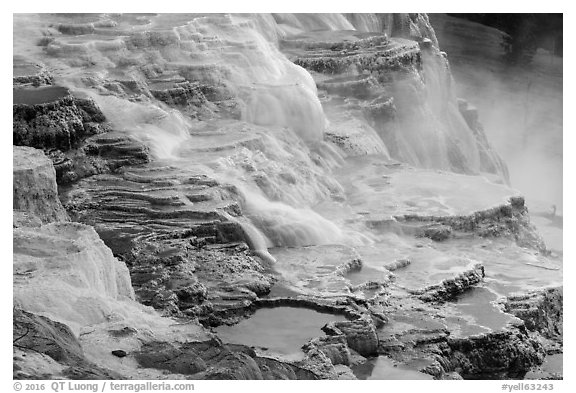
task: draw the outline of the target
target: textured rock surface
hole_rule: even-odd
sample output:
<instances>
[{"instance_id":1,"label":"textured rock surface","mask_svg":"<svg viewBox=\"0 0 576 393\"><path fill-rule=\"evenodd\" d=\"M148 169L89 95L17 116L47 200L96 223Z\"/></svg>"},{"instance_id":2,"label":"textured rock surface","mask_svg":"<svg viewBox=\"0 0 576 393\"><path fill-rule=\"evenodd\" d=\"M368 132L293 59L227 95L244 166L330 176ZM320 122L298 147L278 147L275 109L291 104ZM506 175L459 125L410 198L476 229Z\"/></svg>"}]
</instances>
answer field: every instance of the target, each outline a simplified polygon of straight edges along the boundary
<instances>
[{"instance_id":1,"label":"textured rock surface","mask_svg":"<svg viewBox=\"0 0 576 393\"><path fill-rule=\"evenodd\" d=\"M426 302L440 302L452 299L470 289L470 287L481 282L485 276L484 267L478 264L471 269L467 270L453 278L447 279L438 284L427 287L420 291L416 292L420 299Z\"/></svg>"},{"instance_id":2,"label":"textured rock surface","mask_svg":"<svg viewBox=\"0 0 576 393\"><path fill-rule=\"evenodd\" d=\"M341 124L343 114L362 120L366 125L353 127L359 131L371 126L385 144L386 150L374 143L371 150L362 147L366 142L350 143L350 135L344 139L341 132L328 131L328 137L347 152L358 154L358 150L383 152L398 160L420 166L446 169L463 173L487 172L497 174L507 181L508 177L506 166L490 146L481 126L470 118L469 113L455 98L449 66L444 54L438 50L436 39L426 17L415 16L420 27L429 26L423 29L414 28L400 29L396 31L397 37L390 38L383 34L345 31L316 31L294 36L282 41L282 48L296 63L313 72L323 98L323 105L330 121ZM415 26L411 18L407 16L405 25ZM407 40L398 37L409 37L418 41ZM369 133L364 132L363 138L367 138ZM426 74L435 76L425 79Z\"/></svg>"},{"instance_id":3,"label":"textured rock surface","mask_svg":"<svg viewBox=\"0 0 576 393\"><path fill-rule=\"evenodd\" d=\"M59 378L82 379L116 379L122 377L116 373L98 366L87 360L77 339L70 329L64 324L15 308L13 315L13 343L17 354L14 358L14 379L48 379ZM42 355L46 356L63 367L56 373L52 372L42 373L42 367L29 368L29 362L23 357L33 357L35 352L40 357L39 362L50 365L51 361Z\"/></svg>"},{"instance_id":4,"label":"textured rock surface","mask_svg":"<svg viewBox=\"0 0 576 393\"><path fill-rule=\"evenodd\" d=\"M36 216L44 223L56 221L67 221L68 217L58 197L55 172L52 162L46 157L42 151L33 148L14 146L13 151L13 209L23 211Z\"/></svg>"},{"instance_id":5,"label":"textured rock surface","mask_svg":"<svg viewBox=\"0 0 576 393\"><path fill-rule=\"evenodd\" d=\"M14 89L13 122L13 141L14 145L30 146L44 150L52 161L56 169L56 179L59 184L67 184L91 175L113 171L124 165L134 165L149 161L148 147L123 132L111 132L104 115L92 99L73 97L68 89L57 86L46 87L19 87Z\"/></svg>"},{"instance_id":6,"label":"textured rock surface","mask_svg":"<svg viewBox=\"0 0 576 393\"><path fill-rule=\"evenodd\" d=\"M546 247L543 240L537 232L535 227L531 224L527 208L523 197L511 197L508 204L477 212L468 216L454 216L442 217L411 215L406 215L396 218L404 222L411 223L430 222L441 225L433 227L433 232L429 226L424 228L422 234L435 240L444 240L450 236L450 230L462 232L472 232L481 237L508 237L514 239L520 246L534 248L546 253ZM439 234L447 232L445 236Z\"/></svg>"},{"instance_id":7,"label":"textured rock surface","mask_svg":"<svg viewBox=\"0 0 576 393\"><path fill-rule=\"evenodd\" d=\"M511 329L506 331L498 332L478 337L473 337L463 340L448 339L448 346L451 351L449 356L450 366L465 378L484 378L490 375L499 375L510 378L521 378L534 366L542 363L545 353L541 344L536 340L530 337L525 330Z\"/></svg>"},{"instance_id":8,"label":"textured rock surface","mask_svg":"<svg viewBox=\"0 0 576 393\"><path fill-rule=\"evenodd\" d=\"M119 168L126 165L138 165L149 161L149 149L141 143L128 135L117 132L107 132L86 138L83 142L80 148L65 152L55 149L49 151L49 155L55 165L57 181L59 185L64 185L72 183L83 178L98 174L113 172Z\"/></svg>"},{"instance_id":9,"label":"textured rock surface","mask_svg":"<svg viewBox=\"0 0 576 393\"><path fill-rule=\"evenodd\" d=\"M345 336L341 335L336 336L329 336L316 338L312 340L303 347L304 352L307 353L311 351L318 350L322 352L330 360L333 365L338 365L340 364L348 366L351 362L351 354Z\"/></svg>"},{"instance_id":10,"label":"textured rock surface","mask_svg":"<svg viewBox=\"0 0 576 393\"><path fill-rule=\"evenodd\" d=\"M177 347L170 343L162 342L154 342L143 346L139 352L135 354L136 359L141 366L149 368L165 369L174 373L188 375L195 379L243 380L304 379L319 379L320 375L294 364L286 363L275 359L258 356L252 349L239 345L223 344L216 340L202 342L188 343Z\"/></svg>"},{"instance_id":11,"label":"textured rock surface","mask_svg":"<svg viewBox=\"0 0 576 393\"><path fill-rule=\"evenodd\" d=\"M210 313L215 321L231 317L247 307L257 296L268 292L273 280L266 274L261 261L253 256L246 245L251 239L241 223L240 206L234 199L234 189L222 186L215 180L194 170L151 165L147 167L124 169L118 174L93 176L78 183L77 187L66 193L64 200L74 219L94 226L113 252L128 263L139 301L172 314L186 313L190 316L206 316Z\"/></svg>"},{"instance_id":12,"label":"textured rock surface","mask_svg":"<svg viewBox=\"0 0 576 393\"><path fill-rule=\"evenodd\" d=\"M26 58L14 56L13 61L13 85L17 86L24 85L30 85L36 87L46 85L51 85L53 81L53 77L49 74L43 65L29 61Z\"/></svg>"},{"instance_id":13,"label":"textured rock surface","mask_svg":"<svg viewBox=\"0 0 576 393\"><path fill-rule=\"evenodd\" d=\"M76 224L46 222L65 219L57 214L60 205L25 203L14 214L14 290L16 305L41 316L27 316L44 338L36 342L17 339L41 350L15 348L15 356L25 352L27 360L14 359L19 377L87 377L85 369L68 372L67 357L93 363L97 378L100 366L129 378L260 379L355 379L351 368L383 355L412 371L422 371L438 379L477 378L520 378L558 351L560 338L561 290L508 299L506 313L494 305L511 291L538 288L558 281L562 261L550 256L530 223L524 202L513 190L480 177L423 169L436 168L473 175L486 171L506 181L506 168L487 142L474 107L455 98L449 65L425 14L371 15L111 15L77 16L54 15L16 18L15 25L52 34L37 42L42 48L42 61L15 60L14 143L43 147L54 164L64 206ZM264 348L222 343L209 329L251 317L261 307L299 307L339 315L295 354L281 355ZM22 336L31 323L15 319L14 338ZM51 84L63 77L73 92ZM56 191L51 168L51 190Z\"/></svg>"},{"instance_id":14,"label":"textured rock surface","mask_svg":"<svg viewBox=\"0 0 576 393\"><path fill-rule=\"evenodd\" d=\"M376 354L378 349L378 338L374 327L371 322L364 320L337 322L333 324L330 324L322 329L329 335L343 335L346 339L348 346L360 354L366 357L372 356Z\"/></svg>"},{"instance_id":15,"label":"textured rock surface","mask_svg":"<svg viewBox=\"0 0 576 393\"><path fill-rule=\"evenodd\" d=\"M563 287L558 287L537 291L533 291L529 293L509 296L504 304L505 310L523 320L528 330L540 332L545 337L556 340L562 341L563 333Z\"/></svg>"},{"instance_id":16,"label":"textured rock surface","mask_svg":"<svg viewBox=\"0 0 576 393\"><path fill-rule=\"evenodd\" d=\"M92 100L73 97L66 88L55 86L27 88L14 88L13 117L13 144L18 145L29 146L39 148L56 148L65 151L77 146L84 137L101 132L100 123L104 121L103 115Z\"/></svg>"}]
</instances>

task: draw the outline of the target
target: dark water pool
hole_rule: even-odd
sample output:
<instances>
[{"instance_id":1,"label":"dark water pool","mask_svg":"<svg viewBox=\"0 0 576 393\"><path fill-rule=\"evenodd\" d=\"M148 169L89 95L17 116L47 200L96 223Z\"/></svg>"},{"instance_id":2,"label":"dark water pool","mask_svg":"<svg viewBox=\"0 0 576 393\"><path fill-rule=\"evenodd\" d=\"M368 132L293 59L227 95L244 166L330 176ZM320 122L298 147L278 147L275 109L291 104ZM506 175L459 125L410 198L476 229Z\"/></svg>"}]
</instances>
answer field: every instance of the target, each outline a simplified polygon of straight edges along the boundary
<instances>
[{"instance_id":1,"label":"dark water pool","mask_svg":"<svg viewBox=\"0 0 576 393\"><path fill-rule=\"evenodd\" d=\"M21 104L34 105L52 102L64 97L69 94L69 90L67 88L59 86L48 86L50 87L28 88L24 89L22 88L13 88L13 104Z\"/></svg>"},{"instance_id":2,"label":"dark water pool","mask_svg":"<svg viewBox=\"0 0 576 393\"><path fill-rule=\"evenodd\" d=\"M318 312L310 309L294 307L259 308L253 316L233 326L221 326L214 329L223 342L266 348L271 351L286 355L301 354L301 346L313 338L324 335L321 329L325 324L331 321L340 321L347 320L344 316Z\"/></svg>"}]
</instances>

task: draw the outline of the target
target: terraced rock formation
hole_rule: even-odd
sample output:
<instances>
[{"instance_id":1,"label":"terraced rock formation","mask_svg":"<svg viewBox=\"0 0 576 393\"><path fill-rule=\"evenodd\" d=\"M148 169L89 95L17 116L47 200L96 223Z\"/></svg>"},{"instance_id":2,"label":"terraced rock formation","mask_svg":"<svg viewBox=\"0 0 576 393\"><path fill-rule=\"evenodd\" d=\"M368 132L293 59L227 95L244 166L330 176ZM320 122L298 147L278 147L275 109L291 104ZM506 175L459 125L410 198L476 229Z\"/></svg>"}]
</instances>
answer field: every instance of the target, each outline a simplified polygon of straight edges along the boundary
<instances>
[{"instance_id":1,"label":"terraced rock formation","mask_svg":"<svg viewBox=\"0 0 576 393\"><path fill-rule=\"evenodd\" d=\"M14 23L26 33L15 39L15 49L34 39L36 58L18 58L14 64L14 206L15 378L352 379L388 373L384 368L392 362L408 376L441 379L470 378L523 378L544 362L553 350L561 351L562 296L555 291L524 297L512 294L561 285L562 260L549 252L532 224L523 198L507 186L506 167L490 147L474 111L454 95L449 66L425 15L79 15L17 16ZM280 341L272 329L288 333L285 347L261 344L269 334L273 345ZM286 318L272 327L266 313Z\"/></svg>"}]
</instances>

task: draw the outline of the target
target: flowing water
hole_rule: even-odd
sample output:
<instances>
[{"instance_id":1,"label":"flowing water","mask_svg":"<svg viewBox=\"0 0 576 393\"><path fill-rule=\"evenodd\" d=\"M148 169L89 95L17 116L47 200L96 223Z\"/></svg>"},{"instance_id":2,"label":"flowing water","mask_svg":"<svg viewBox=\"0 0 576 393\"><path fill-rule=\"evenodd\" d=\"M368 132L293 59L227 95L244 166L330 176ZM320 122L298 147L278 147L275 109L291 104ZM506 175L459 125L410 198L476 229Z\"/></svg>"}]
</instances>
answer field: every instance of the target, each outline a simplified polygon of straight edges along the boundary
<instances>
[{"instance_id":1,"label":"flowing water","mask_svg":"<svg viewBox=\"0 0 576 393\"><path fill-rule=\"evenodd\" d=\"M394 285L402 289L417 289L449 278L481 261L488 272L484 285L446 305L455 315L445 321L457 334L466 335L500 329L513 319L495 306L496 300L511 293L562 283L561 244L553 243L560 256L550 259L498 240L460 239L441 244L416 237L409 227L399 225L394 216L406 214L437 215L469 214L501 204L519 192L502 184L504 179L481 176L480 154L474 136L459 113L445 60L424 57L425 84L395 87L416 96L422 105L414 116L409 115L396 136L398 143L394 150L378 138L380 154L351 157L324 140L325 131L339 124L326 116L335 110L335 100L320 99L315 76L291 61L280 49L284 39L314 30L391 32L391 17L362 14L346 17L342 15L95 15L82 18L68 15L14 15L14 49L25 61L41 61L54 76L57 87L44 88L42 96L14 90L14 102L40 103L69 88L73 95L92 98L102 110L113 129L127 134L149 146L156 162L205 174L224 184L233 186L244 216L227 218L240 222L248 236L251 249L272 263L280 282L272 290L276 295L297 294L349 293L349 288L369 281L388 282L392 279L384 266L399 259L409 259L412 264L395 272ZM243 343L292 356L328 322L344 318L301 308L284 307L260 310L235 326L221 326L216 331L225 342ZM213 89L205 93L214 100L176 109L148 96L136 94L138 83L159 89L185 81L197 81ZM354 370L359 378L427 378L412 367L398 366L381 356ZM354 258L363 259L363 269L342 274L337 267ZM456 139L463 154L456 160L446 140ZM357 134L370 128L357 117L345 125L355 124ZM377 296L378 290L363 291L365 297ZM558 239L558 224L548 238ZM113 86L137 86L130 92ZM464 174L451 172L456 162ZM371 129L371 139L382 135Z\"/></svg>"}]
</instances>

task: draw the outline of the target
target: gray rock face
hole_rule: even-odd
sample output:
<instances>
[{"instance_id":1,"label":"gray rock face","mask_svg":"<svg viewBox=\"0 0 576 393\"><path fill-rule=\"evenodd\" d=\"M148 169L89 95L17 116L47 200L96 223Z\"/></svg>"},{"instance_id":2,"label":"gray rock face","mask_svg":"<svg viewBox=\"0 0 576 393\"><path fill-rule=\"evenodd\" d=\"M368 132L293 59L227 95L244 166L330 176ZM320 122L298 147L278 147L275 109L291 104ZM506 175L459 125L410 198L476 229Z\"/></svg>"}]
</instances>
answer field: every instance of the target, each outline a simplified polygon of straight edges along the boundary
<instances>
[{"instance_id":1,"label":"gray rock face","mask_svg":"<svg viewBox=\"0 0 576 393\"><path fill-rule=\"evenodd\" d=\"M523 197L511 197L508 203L503 205L464 216L431 216L407 215L395 217L398 221L419 227L418 231L423 235L437 241L445 240L456 232L465 233L472 233L485 238L507 237L513 239L521 246L536 249L546 253L546 247L543 240L530 220L527 208Z\"/></svg>"},{"instance_id":2,"label":"gray rock face","mask_svg":"<svg viewBox=\"0 0 576 393\"><path fill-rule=\"evenodd\" d=\"M260 380L265 379L269 380L288 379L320 379L315 373L300 366L257 355L252 349L241 345L223 344L218 340L211 340L202 342L191 342L179 346L165 342L154 342L144 345L140 351L134 355L137 361L143 367L160 369L191 376L195 379L220 380Z\"/></svg>"},{"instance_id":3,"label":"gray rock face","mask_svg":"<svg viewBox=\"0 0 576 393\"><path fill-rule=\"evenodd\" d=\"M349 17L352 23L358 24L360 31L311 31L284 39L280 48L297 64L311 71L321 92L327 117L333 123L343 123L344 113L367 123L361 126L349 124L346 132L336 129L327 131L328 139L350 155L375 152L389 154L393 158L417 166L443 169L470 174L482 171L497 174L507 181L508 177L506 166L491 147L479 122L470 121L470 111L459 108L453 89L453 81L445 54L439 51L436 37L425 14L400 14L387 17L380 14L372 24L371 29L363 31L363 16ZM377 143L372 142L372 132L384 143L385 150ZM354 130L374 129L370 132Z\"/></svg>"},{"instance_id":4,"label":"gray rock face","mask_svg":"<svg viewBox=\"0 0 576 393\"><path fill-rule=\"evenodd\" d=\"M374 326L371 322L364 320L357 320L353 321L346 321L336 322L326 325L323 329L328 335L343 335L346 339L349 348L353 349L361 355L366 357L376 355L378 350L378 338Z\"/></svg>"},{"instance_id":5,"label":"gray rock face","mask_svg":"<svg viewBox=\"0 0 576 393\"><path fill-rule=\"evenodd\" d=\"M467 270L453 278L445 280L438 284L427 287L417 294L420 299L426 302L442 302L452 299L470 289L474 285L480 283L483 279L485 275L483 265L477 264L471 269Z\"/></svg>"},{"instance_id":6,"label":"gray rock face","mask_svg":"<svg viewBox=\"0 0 576 393\"><path fill-rule=\"evenodd\" d=\"M63 198L74 219L94 226L108 246L129 265L137 296L141 302L173 315L200 316L208 325L216 325L230 318L237 318L258 296L268 292L274 280L265 272L261 260L253 255L246 245L251 240L236 217L241 217L240 205L234 200L235 190L191 169L179 169L152 164L138 167L126 167L114 174L93 176L78 182L75 187L64 194ZM132 226L125 225L127 219Z\"/></svg>"},{"instance_id":7,"label":"gray rock face","mask_svg":"<svg viewBox=\"0 0 576 393\"><path fill-rule=\"evenodd\" d=\"M528 330L539 332L546 338L562 341L563 333L563 287L556 287L508 297L504 305L505 311L510 313L523 320Z\"/></svg>"},{"instance_id":8,"label":"gray rock face","mask_svg":"<svg viewBox=\"0 0 576 393\"><path fill-rule=\"evenodd\" d=\"M464 339L448 339L448 346L451 351L449 357L450 366L466 379L471 378L485 378L489 376L497 376L506 378L522 378L531 368L543 362L545 354L542 344L537 340L529 336L523 328L511 328L506 330L475 337L471 337Z\"/></svg>"},{"instance_id":9,"label":"gray rock face","mask_svg":"<svg viewBox=\"0 0 576 393\"><path fill-rule=\"evenodd\" d=\"M258 129L242 122L253 90L271 93L290 86L257 83L233 67L259 42L214 38L190 27L189 16L173 16L176 27L162 25L152 31L145 26L155 17L113 16L118 22L92 15L93 22L53 25L62 35L43 39L47 55L82 74L82 86L136 105L143 103L178 111L193 119L191 146L181 143L177 149L186 166L166 159L150 160L148 148L123 131L112 131L94 102L71 96L66 88L51 85L54 79L41 67L28 64L14 80L14 142L46 149L49 158L32 148L15 147L14 192L15 292L26 295L23 303L34 312L87 311L79 325L101 326L122 313L115 295L102 304L95 298L70 291L64 297L61 278L75 279L79 272L62 269L48 278L36 274L44 260L89 267L93 273L81 287L105 293L98 279L118 268L117 282L124 295L179 321L158 317L164 324L198 328L204 336L191 339L166 335L151 339L147 326L121 322L74 337L79 321L67 325L23 312L14 319L14 341L30 355L35 349L56 362L65 372L19 372L17 378L50 377L87 378L116 377L96 368L90 373L81 348L105 354L102 361L153 370L154 378L172 373L196 379L354 379L349 367L376 355L386 355L401 363L413 362L436 379L519 377L541 362L547 348L539 343L540 338L562 339L562 290L507 299L506 310L524 320L525 325L511 326L470 337L452 322L458 315L447 303L482 282L484 267L476 265L460 274L444 265L443 280L424 280L414 291L403 285L407 274L435 274L418 250L429 251L433 264L463 238L478 240L501 238L505 247L517 247L510 241L543 251L543 244L530 225L523 198L514 198L504 206L463 216L386 215L385 219L406 230L401 240L415 244L374 266L375 260L334 253L309 248L302 253L314 259L288 265L278 249L273 252L279 263L273 266L254 245L244 214L251 214L240 191L210 172L221 164L243 169L232 177L245 178L272 201L289 201L292 206L332 200L343 201L348 193L327 173L342 161L336 150L348 157L379 155L420 166L473 174L485 171L507 177L505 166L487 142L474 107L454 99L448 63L424 14L343 16L358 30L327 31L331 26L303 26L296 38L267 31L290 59L311 71L325 114L330 122L312 150L288 130L267 123ZM299 306L346 316L351 320L327 324L323 330L329 335L313 339L303 347L305 358L297 363L273 359L242 345L224 344L203 328L236 323L258 307ZM227 31L234 26L231 17L202 17L201 25ZM94 75L92 58L101 56L116 70L105 77ZM65 185L62 198L71 218L84 224L44 224L68 219L58 199L56 184ZM391 209L391 215L419 212L421 192L402 213ZM56 309L39 301L51 289L55 300L63 300ZM282 16L255 16L251 22L280 21ZM288 245L272 231L266 234L275 245ZM296 275L307 291L285 279L289 275ZM87 39L91 47L68 43ZM389 185L367 181L371 189ZM232 81L230 74L238 72L241 82ZM293 67L277 50L278 59ZM298 115L281 126L292 126ZM15 370L25 363L15 358ZM319 153L335 148L333 155ZM191 55L195 63L182 61ZM358 215L371 215L359 208ZM278 152L288 157L280 162Z\"/></svg>"},{"instance_id":10,"label":"gray rock face","mask_svg":"<svg viewBox=\"0 0 576 393\"><path fill-rule=\"evenodd\" d=\"M15 72L25 73L40 72L39 76L34 74L29 79L27 75L14 79L13 132L13 144L23 146L29 146L44 150L55 165L57 184L70 184L82 178L97 174L111 172L124 165L133 165L149 162L148 148L125 133L111 132L104 116L99 107L90 99L79 98L72 95L68 89L60 86L45 86L51 84L52 78L46 71L38 66L28 64L20 65L15 57ZM46 81L40 79L44 74L48 75Z\"/></svg>"},{"instance_id":11,"label":"gray rock face","mask_svg":"<svg viewBox=\"0 0 576 393\"><path fill-rule=\"evenodd\" d=\"M37 216L44 223L59 221L69 221L68 216L61 203L58 197L56 181L56 174L51 160L40 150L28 147L23 147L13 146L13 209L22 211Z\"/></svg>"},{"instance_id":12,"label":"gray rock face","mask_svg":"<svg viewBox=\"0 0 576 393\"><path fill-rule=\"evenodd\" d=\"M79 148L64 152L54 148L48 152L55 166L57 184L62 185L71 184L83 178L99 174L113 172L126 165L138 165L149 161L149 151L146 146L123 133L111 131L86 138Z\"/></svg>"},{"instance_id":13,"label":"gray rock face","mask_svg":"<svg viewBox=\"0 0 576 393\"><path fill-rule=\"evenodd\" d=\"M303 347L304 352L307 353L314 350L319 350L329 359L333 365L338 365L340 364L349 366L351 362L351 354L345 337L341 335L337 336L331 336L319 337L312 340Z\"/></svg>"},{"instance_id":14,"label":"gray rock face","mask_svg":"<svg viewBox=\"0 0 576 393\"><path fill-rule=\"evenodd\" d=\"M27 59L14 56L13 61L13 85L17 86L28 85L34 86L36 87L46 85L51 85L53 81L53 77L49 74L43 65L28 61Z\"/></svg>"},{"instance_id":15,"label":"gray rock face","mask_svg":"<svg viewBox=\"0 0 576 393\"><path fill-rule=\"evenodd\" d=\"M37 216L32 213L25 212L23 211L13 210L13 228L30 227L38 228L42 225L42 221Z\"/></svg>"},{"instance_id":16,"label":"gray rock face","mask_svg":"<svg viewBox=\"0 0 576 393\"><path fill-rule=\"evenodd\" d=\"M45 317L33 314L16 308L13 315L13 346L25 353L31 351L46 355L63 366L62 377L76 379L117 379L122 377L114 372L102 369L86 359L80 344L68 326ZM14 363L14 379L51 379L54 375L45 375L39 372L30 373L22 367L26 360L18 356Z\"/></svg>"}]
</instances>

